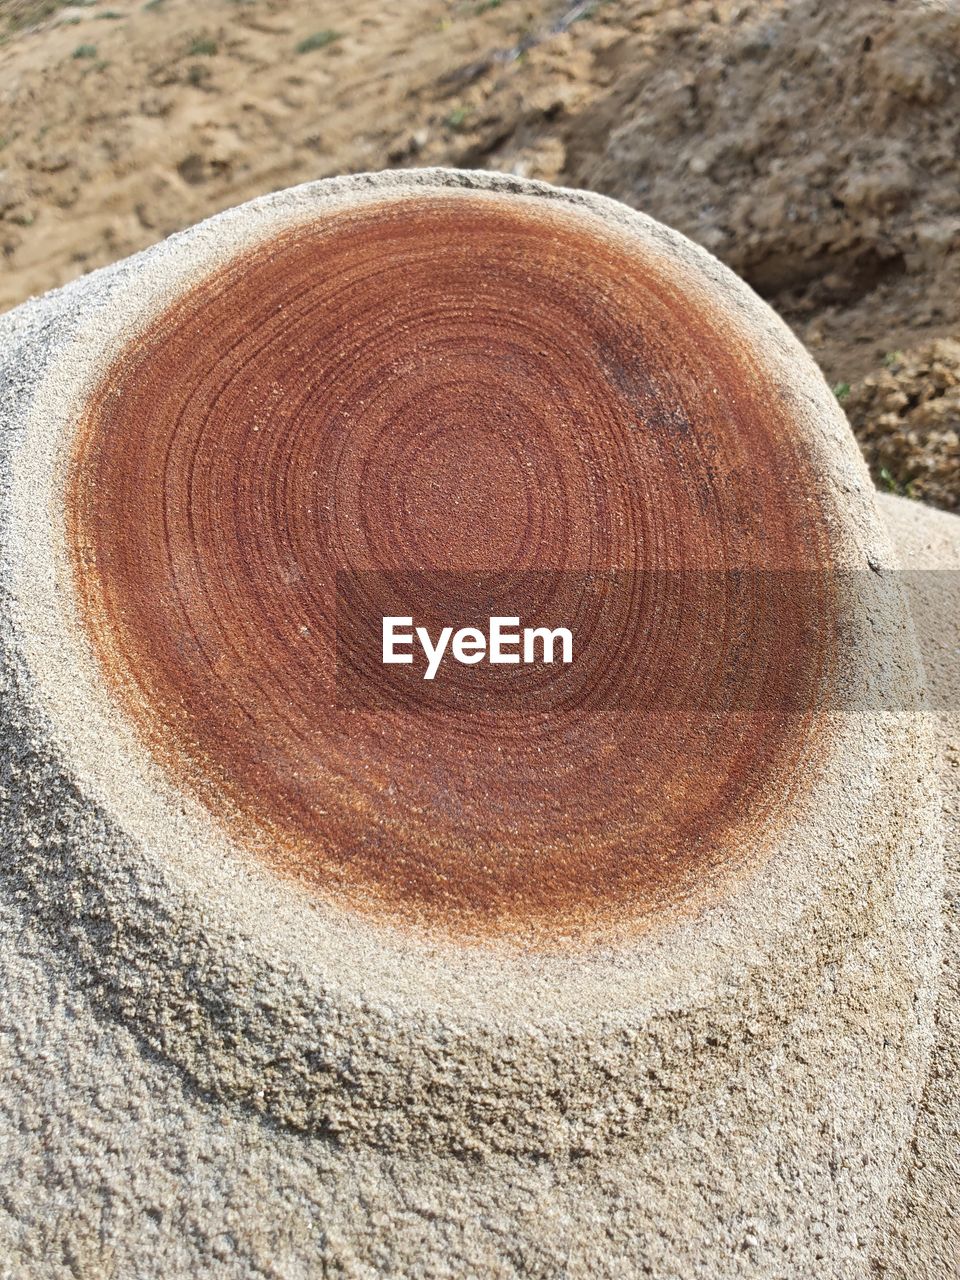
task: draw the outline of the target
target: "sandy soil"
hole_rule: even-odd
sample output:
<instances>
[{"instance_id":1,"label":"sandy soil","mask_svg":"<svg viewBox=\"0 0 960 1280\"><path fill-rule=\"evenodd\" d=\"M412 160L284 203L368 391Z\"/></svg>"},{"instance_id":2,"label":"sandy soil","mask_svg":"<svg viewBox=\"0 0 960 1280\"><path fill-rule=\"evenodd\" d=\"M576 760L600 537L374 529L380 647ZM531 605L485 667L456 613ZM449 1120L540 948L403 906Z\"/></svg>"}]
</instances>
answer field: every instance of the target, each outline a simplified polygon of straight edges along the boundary
<instances>
[{"instance_id":1,"label":"sandy soil","mask_svg":"<svg viewBox=\"0 0 960 1280\"><path fill-rule=\"evenodd\" d=\"M557 3L445 3L440 0L359 0L352 4L214 0L200 7L191 0L120 1L62 8L38 28L9 30L0 52L0 241L5 265L0 280L0 309L119 258L211 213L270 190L333 174L439 160L463 164L474 142L477 79L486 95L510 92L513 115L581 104L589 91L586 76L559 69L531 74L543 58L565 61L555 38L529 54L477 70L499 50L510 50L564 16ZM553 83L548 101L536 97L536 83ZM507 133L518 123L511 117L502 124Z\"/></svg>"},{"instance_id":2,"label":"sandy soil","mask_svg":"<svg viewBox=\"0 0 960 1280\"><path fill-rule=\"evenodd\" d=\"M219 209L272 189L336 173L426 164L494 167L610 193L679 228L726 260L785 316L812 351L842 399L901 357L922 366L930 342L960 332L960 199L955 158L960 140L960 6L952 0L916 0L878 5L871 0L684 0L356 0L351 6L307 0L99 0L72 6L53 0L0 0L0 309L130 253ZM853 417L862 440L889 429L910 437L908 451L872 450L875 479L886 487L949 507L960 506L960 456L955 409L941 406L931 432L913 416L910 388L901 411L885 400Z\"/></svg>"}]
</instances>

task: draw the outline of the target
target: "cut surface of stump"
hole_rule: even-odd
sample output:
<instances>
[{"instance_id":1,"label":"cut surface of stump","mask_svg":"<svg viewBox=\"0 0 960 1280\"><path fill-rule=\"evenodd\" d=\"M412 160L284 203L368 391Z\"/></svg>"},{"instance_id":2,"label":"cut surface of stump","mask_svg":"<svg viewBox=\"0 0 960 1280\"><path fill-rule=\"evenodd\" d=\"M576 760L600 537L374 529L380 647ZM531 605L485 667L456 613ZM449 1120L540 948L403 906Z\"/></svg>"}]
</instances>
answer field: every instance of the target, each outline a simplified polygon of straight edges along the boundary
<instances>
[{"instance_id":1,"label":"cut surface of stump","mask_svg":"<svg viewBox=\"0 0 960 1280\"><path fill-rule=\"evenodd\" d=\"M818 751L814 706L835 656L830 576L838 554L823 516L817 460L758 344L731 334L729 318L649 244L542 201L454 191L385 199L277 235L187 290L121 352L83 408L66 493L70 551L83 620L111 687L158 759L266 863L314 893L359 909L449 933L550 938L593 933L611 921L639 927L665 905L709 900L733 873L757 862ZM488 612L572 628L577 651L571 666L493 680L477 669L391 682L359 639L382 612L460 626L480 621Z\"/></svg>"}]
</instances>

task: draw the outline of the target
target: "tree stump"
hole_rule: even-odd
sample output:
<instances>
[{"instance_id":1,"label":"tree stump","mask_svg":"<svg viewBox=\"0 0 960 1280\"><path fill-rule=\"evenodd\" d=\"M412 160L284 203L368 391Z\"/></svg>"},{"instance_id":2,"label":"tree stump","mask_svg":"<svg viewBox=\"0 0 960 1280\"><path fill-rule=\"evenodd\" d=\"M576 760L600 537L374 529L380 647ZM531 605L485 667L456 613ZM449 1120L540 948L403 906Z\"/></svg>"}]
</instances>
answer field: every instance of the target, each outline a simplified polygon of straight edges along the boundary
<instances>
[{"instance_id":1,"label":"tree stump","mask_svg":"<svg viewBox=\"0 0 960 1280\"><path fill-rule=\"evenodd\" d=\"M834 396L788 329L729 271L678 234L608 199L492 174L427 170L322 181L245 204L16 312L7 322L3 450L4 878L99 1005L208 1095L318 1141L392 1153L397 1194L417 1188L438 1210L471 1167L493 1210L512 1163L550 1162L611 1225L610 1266L668 1254L719 1275L814 1270L821 1250L845 1266L869 1247L922 1079L936 963L939 838L929 737L916 708L920 671L867 474ZM572 663L386 671L371 640L385 612L456 627L495 614L572 629ZM559 1230L550 1219L530 1229L549 1254Z\"/></svg>"}]
</instances>

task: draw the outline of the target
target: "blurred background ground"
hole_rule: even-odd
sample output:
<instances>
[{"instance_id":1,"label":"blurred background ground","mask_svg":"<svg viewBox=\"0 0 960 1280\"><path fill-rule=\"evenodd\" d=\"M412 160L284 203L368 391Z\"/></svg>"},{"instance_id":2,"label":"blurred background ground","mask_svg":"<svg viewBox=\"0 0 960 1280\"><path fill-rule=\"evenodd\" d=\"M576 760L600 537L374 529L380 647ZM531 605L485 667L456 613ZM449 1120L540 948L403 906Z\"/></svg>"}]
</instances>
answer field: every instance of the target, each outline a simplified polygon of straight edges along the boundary
<instances>
[{"instance_id":1,"label":"blurred background ground","mask_svg":"<svg viewBox=\"0 0 960 1280\"><path fill-rule=\"evenodd\" d=\"M348 4L298 0L103 0L0 0L0 310L144 246L203 217L266 191L337 173L428 164L491 167L612 194L680 229L731 265L786 318L817 359L849 415L880 486L960 510L960 6L957 0L686 0L354 0Z\"/></svg>"}]
</instances>

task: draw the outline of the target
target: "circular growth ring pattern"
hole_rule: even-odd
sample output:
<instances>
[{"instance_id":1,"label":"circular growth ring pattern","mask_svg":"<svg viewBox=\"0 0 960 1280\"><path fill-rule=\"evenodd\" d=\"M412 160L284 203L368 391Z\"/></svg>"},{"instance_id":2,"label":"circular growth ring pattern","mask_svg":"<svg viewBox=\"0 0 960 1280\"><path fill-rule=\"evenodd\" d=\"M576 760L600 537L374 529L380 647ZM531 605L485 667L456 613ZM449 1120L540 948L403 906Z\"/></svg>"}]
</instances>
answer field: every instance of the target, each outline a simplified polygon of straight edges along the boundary
<instances>
[{"instance_id":1,"label":"circular growth ring pattern","mask_svg":"<svg viewBox=\"0 0 960 1280\"><path fill-rule=\"evenodd\" d=\"M754 345L732 341L729 321L651 248L585 214L522 198L454 190L378 200L282 232L188 290L121 354L83 410L67 486L68 539L82 620L110 686L156 757L257 857L331 903L453 936L578 937L611 923L640 927L668 904L702 900L764 848L816 748L815 701L833 657L826 569L834 560L814 467L790 407ZM364 653L349 659L351 609L360 621L397 586L405 582L405 613L463 626L489 598L491 574L508 579L524 623L564 620L584 644L570 668L541 668L472 701L468 674L391 684ZM763 568L745 591L728 570Z\"/></svg>"}]
</instances>

